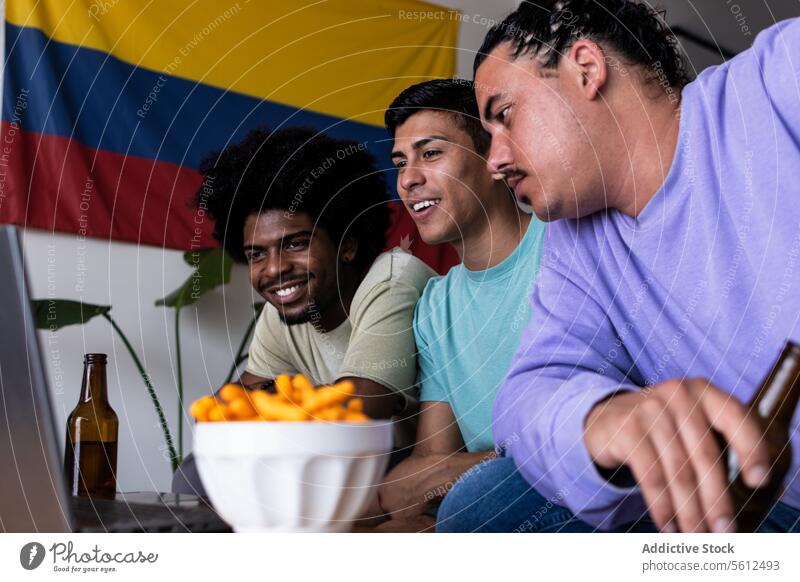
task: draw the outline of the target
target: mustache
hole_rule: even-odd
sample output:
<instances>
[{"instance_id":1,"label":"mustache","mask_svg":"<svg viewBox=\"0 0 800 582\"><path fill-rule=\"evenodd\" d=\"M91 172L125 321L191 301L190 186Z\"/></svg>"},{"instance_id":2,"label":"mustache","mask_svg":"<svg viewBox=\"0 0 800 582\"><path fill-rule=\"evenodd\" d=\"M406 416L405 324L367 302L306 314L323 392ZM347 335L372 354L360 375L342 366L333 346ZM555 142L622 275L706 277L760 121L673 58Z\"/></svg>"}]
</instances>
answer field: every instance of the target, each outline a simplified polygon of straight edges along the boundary
<instances>
[{"instance_id":1,"label":"mustache","mask_svg":"<svg viewBox=\"0 0 800 582\"><path fill-rule=\"evenodd\" d=\"M507 181L517 177L523 177L527 175L527 172L524 171L517 168L505 168L499 171L493 172L491 174L492 179L497 181L502 180Z\"/></svg>"},{"instance_id":2,"label":"mustache","mask_svg":"<svg viewBox=\"0 0 800 582\"><path fill-rule=\"evenodd\" d=\"M506 180L516 177L522 177L528 175L525 171L515 168L505 170L500 173Z\"/></svg>"}]
</instances>

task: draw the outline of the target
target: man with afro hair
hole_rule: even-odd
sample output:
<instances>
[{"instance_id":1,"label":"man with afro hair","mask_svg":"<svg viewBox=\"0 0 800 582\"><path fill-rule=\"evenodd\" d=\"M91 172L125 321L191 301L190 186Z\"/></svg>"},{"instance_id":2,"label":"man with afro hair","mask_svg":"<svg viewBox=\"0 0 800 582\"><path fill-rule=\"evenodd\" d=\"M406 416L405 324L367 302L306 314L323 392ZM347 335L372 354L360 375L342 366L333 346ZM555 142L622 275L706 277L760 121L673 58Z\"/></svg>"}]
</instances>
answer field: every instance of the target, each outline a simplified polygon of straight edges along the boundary
<instances>
[{"instance_id":1,"label":"man with afro hair","mask_svg":"<svg viewBox=\"0 0 800 582\"><path fill-rule=\"evenodd\" d=\"M386 182L363 143L339 140L309 128L289 128L273 132L255 129L240 143L208 156L199 168L205 180L196 200L215 222L214 236L234 259L249 265L252 288L267 302L255 328L245 372L239 377L242 385L254 388L267 384L279 374L303 374L318 385L349 379L364 402L364 412L372 418L395 418L395 446L411 446L414 430L408 417L416 411L416 350L412 328L414 306L433 271L418 259L398 248L383 252L390 220ZM174 491L196 492L201 488L190 460L180 468L173 482Z\"/></svg>"}]
</instances>

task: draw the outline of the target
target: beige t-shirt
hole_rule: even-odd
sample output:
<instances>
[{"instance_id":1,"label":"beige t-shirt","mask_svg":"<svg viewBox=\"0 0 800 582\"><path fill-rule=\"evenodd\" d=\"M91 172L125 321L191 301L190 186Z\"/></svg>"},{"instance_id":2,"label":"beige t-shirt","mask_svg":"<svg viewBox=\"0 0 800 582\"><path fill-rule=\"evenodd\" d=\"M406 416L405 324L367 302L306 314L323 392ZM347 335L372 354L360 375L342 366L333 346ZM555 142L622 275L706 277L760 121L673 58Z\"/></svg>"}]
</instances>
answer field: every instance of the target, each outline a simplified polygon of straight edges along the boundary
<instances>
[{"instance_id":1,"label":"beige t-shirt","mask_svg":"<svg viewBox=\"0 0 800 582\"><path fill-rule=\"evenodd\" d=\"M351 376L372 380L405 397L406 410L416 405L416 349L412 326L414 308L428 279L436 274L420 260L399 248L395 248L378 256L356 291L351 305L348 319L336 328L324 333L313 322L288 326L280 320L277 309L269 304L265 306L257 323L250 347L247 371L259 377L273 378L279 374L304 374L316 384L329 384L342 377Z\"/></svg>"}]
</instances>

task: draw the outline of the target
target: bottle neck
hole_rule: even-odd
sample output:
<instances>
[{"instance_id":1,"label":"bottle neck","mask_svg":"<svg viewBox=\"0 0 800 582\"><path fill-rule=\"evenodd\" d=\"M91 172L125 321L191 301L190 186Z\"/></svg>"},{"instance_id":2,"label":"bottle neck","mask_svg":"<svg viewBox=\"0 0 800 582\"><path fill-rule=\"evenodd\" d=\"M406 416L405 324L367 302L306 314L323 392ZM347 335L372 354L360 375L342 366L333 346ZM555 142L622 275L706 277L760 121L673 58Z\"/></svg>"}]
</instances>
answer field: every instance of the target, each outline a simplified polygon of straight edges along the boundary
<instances>
[{"instance_id":1,"label":"bottle neck","mask_svg":"<svg viewBox=\"0 0 800 582\"><path fill-rule=\"evenodd\" d=\"M106 367L106 363L105 358L87 358L84 365L84 371L80 398L80 402L108 402Z\"/></svg>"},{"instance_id":2,"label":"bottle neck","mask_svg":"<svg viewBox=\"0 0 800 582\"><path fill-rule=\"evenodd\" d=\"M783 352L753 400L751 406L751 411L762 419L772 422L776 421L785 426L789 426L800 397L800 346L788 340Z\"/></svg>"}]
</instances>

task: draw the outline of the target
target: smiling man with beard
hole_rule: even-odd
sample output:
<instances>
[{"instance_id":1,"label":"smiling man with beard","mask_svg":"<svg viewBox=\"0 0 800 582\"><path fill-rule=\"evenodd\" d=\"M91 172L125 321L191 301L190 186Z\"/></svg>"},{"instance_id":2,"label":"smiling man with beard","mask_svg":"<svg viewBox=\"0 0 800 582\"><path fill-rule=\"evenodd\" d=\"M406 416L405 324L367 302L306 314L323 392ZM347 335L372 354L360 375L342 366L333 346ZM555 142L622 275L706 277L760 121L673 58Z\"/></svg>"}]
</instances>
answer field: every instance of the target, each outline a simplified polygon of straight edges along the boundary
<instances>
[{"instance_id":1,"label":"smiling man with beard","mask_svg":"<svg viewBox=\"0 0 800 582\"><path fill-rule=\"evenodd\" d=\"M413 309L427 280L435 273L422 262L398 247L383 253L390 216L386 182L362 144L334 139L311 129L295 128L272 132L254 130L241 143L209 156L201 166L206 185L198 194L198 202L204 204L215 222L214 235L234 259L249 264L252 287L267 301L253 334L246 370L239 379L244 386L261 386L281 374L304 374L316 385L351 379L364 403L364 412L374 418L395 418L395 447L404 447L413 443L413 425L408 418L416 409L416 349L412 329ZM173 483L173 490L192 492L200 486L190 467L182 467Z\"/></svg>"}]
</instances>

